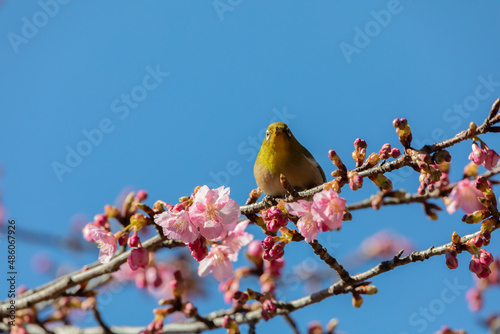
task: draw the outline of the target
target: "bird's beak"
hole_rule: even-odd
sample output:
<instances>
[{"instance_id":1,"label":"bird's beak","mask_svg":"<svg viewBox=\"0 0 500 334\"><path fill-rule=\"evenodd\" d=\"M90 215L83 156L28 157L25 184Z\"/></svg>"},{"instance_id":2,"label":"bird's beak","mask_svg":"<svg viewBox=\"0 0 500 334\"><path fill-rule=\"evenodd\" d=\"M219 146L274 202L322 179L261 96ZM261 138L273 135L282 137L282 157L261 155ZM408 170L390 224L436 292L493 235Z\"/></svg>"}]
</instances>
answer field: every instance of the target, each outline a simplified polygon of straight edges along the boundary
<instances>
[{"instance_id":1,"label":"bird's beak","mask_svg":"<svg viewBox=\"0 0 500 334\"><path fill-rule=\"evenodd\" d=\"M275 128L275 133L278 134L283 134L284 132L284 128L281 128L277 126Z\"/></svg>"}]
</instances>

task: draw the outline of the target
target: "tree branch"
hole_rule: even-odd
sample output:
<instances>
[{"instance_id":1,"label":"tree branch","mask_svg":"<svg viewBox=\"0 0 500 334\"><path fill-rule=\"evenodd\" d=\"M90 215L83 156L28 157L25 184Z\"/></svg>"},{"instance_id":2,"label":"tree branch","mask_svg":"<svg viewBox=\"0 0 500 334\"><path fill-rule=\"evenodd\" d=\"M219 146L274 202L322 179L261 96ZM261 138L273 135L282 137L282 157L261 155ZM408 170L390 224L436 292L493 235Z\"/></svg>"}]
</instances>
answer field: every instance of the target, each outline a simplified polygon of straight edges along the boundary
<instances>
[{"instance_id":1,"label":"tree branch","mask_svg":"<svg viewBox=\"0 0 500 334\"><path fill-rule=\"evenodd\" d=\"M278 309L277 315L285 315L312 304L318 303L325 299L335 295L344 294L351 292L354 285L361 283L398 267L419 261L424 261L432 257L447 253L452 244L451 242L437 247L433 246L425 250L414 252L400 259L401 252L391 260L381 262L374 267L362 273L351 276L351 282L338 281L327 288L295 300L288 302L281 302L277 303ZM247 323L252 324L258 322L262 318L261 313L261 307L248 313L234 313L233 309L222 310L212 312L203 318L208 319L212 319L215 327L221 327L223 316L227 314L232 314L235 321L239 324ZM209 329L205 323L197 321L190 321L183 323L164 324L163 333L184 333L201 332ZM111 327L112 332L118 334L129 334L136 333L143 329L142 327ZM78 329L80 334L101 334L102 330L99 326L94 328ZM55 329L55 333L65 333L78 328L71 326L66 326ZM464 243L478 235L480 231L461 237L461 242ZM32 334L42 333L38 327L30 325L28 329ZM498 218L496 218L496 223L493 231L497 230L500 226ZM5 324L1 324L0 330L7 328Z\"/></svg>"},{"instance_id":2,"label":"tree branch","mask_svg":"<svg viewBox=\"0 0 500 334\"><path fill-rule=\"evenodd\" d=\"M48 283L36 289L28 291L16 298L16 306L18 310L34 305L42 301L56 298L62 295L68 289L102 275L114 272L126 261L132 250L128 250L119 255L113 257L108 264L94 263L87 271L78 270L61 278ZM182 242L175 240L163 240L157 235L148 240L143 243L143 247L151 251L164 247L169 248L185 246ZM0 304L0 316L6 316L9 312L9 301L5 301Z\"/></svg>"}]
</instances>

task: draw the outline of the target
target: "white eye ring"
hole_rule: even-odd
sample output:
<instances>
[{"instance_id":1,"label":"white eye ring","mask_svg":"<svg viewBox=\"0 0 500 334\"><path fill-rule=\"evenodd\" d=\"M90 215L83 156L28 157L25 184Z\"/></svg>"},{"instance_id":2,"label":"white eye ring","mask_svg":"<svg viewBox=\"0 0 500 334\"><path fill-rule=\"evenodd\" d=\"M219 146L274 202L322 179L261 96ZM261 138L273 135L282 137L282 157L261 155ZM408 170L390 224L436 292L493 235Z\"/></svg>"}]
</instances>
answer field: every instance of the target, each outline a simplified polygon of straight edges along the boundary
<instances>
[{"instance_id":1,"label":"white eye ring","mask_svg":"<svg viewBox=\"0 0 500 334\"><path fill-rule=\"evenodd\" d=\"M270 138L270 134L268 130L266 132L266 140L270 141L269 140Z\"/></svg>"},{"instance_id":2,"label":"white eye ring","mask_svg":"<svg viewBox=\"0 0 500 334\"><path fill-rule=\"evenodd\" d=\"M289 137L293 136L292 135L291 130L288 128L286 128L286 132Z\"/></svg>"}]
</instances>

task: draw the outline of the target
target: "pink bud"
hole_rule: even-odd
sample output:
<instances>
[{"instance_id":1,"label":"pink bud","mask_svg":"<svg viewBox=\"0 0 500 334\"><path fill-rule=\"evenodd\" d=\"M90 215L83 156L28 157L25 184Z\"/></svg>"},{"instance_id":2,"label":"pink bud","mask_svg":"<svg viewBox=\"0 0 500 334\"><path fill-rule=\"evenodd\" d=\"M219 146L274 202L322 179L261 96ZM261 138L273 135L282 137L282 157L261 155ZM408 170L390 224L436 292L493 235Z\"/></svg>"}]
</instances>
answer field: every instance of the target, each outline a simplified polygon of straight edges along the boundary
<instances>
[{"instance_id":1,"label":"pink bud","mask_svg":"<svg viewBox=\"0 0 500 334\"><path fill-rule=\"evenodd\" d=\"M267 236L261 243L262 247L266 250L268 250L272 248L275 243L274 239L275 238L271 236Z\"/></svg>"},{"instance_id":2,"label":"pink bud","mask_svg":"<svg viewBox=\"0 0 500 334\"><path fill-rule=\"evenodd\" d=\"M477 275L479 275L482 271L483 270L482 267L483 267L478 259L473 255L470 262L469 266L469 270Z\"/></svg>"},{"instance_id":3,"label":"pink bud","mask_svg":"<svg viewBox=\"0 0 500 334\"><path fill-rule=\"evenodd\" d=\"M449 269L456 269L458 266L457 254L456 251L452 251L448 253L447 252L445 256L446 260L446 265L447 265Z\"/></svg>"},{"instance_id":4,"label":"pink bud","mask_svg":"<svg viewBox=\"0 0 500 334\"><path fill-rule=\"evenodd\" d=\"M266 225L267 230L271 232L277 232L280 226L280 225L276 219L271 219L273 220L268 221Z\"/></svg>"},{"instance_id":5,"label":"pink bud","mask_svg":"<svg viewBox=\"0 0 500 334\"><path fill-rule=\"evenodd\" d=\"M129 239L128 238L128 243L129 247L134 248L139 246L140 239L135 231Z\"/></svg>"},{"instance_id":6,"label":"pink bud","mask_svg":"<svg viewBox=\"0 0 500 334\"><path fill-rule=\"evenodd\" d=\"M264 320L268 320L277 313L277 309L275 304L270 299L266 299L262 305L262 309L261 314Z\"/></svg>"},{"instance_id":7,"label":"pink bud","mask_svg":"<svg viewBox=\"0 0 500 334\"><path fill-rule=\"evenodd\" d=\"M349 187L354 191L361 188L363 184L363 178L357 174L354 174L349 180Z\"/></svg>"},{"instance_id":8,"label":"pink bud","mask_svg":"<svg viewBox=\"0 0 500 334\"><path fill-rule=\"evenodd\" d=\"M483 239L482 239L481 235L477 235L472 241L472 242L475 246L479 248L482 247L483 243Z\"/></svg>"},{"instance_id":9,"label":"pink bud","mask_svg":"<svg viewBox=\"0 0 500 334\"><path fill-rule=\"evenodd\" d=\"M104 225L107 221L107 216L103 214L96 214L94 218L94 224L97 226L104 226Z\"/></svg>"},{"instance_id":10,"label":"pink bud","mask_svg":"<svg viewBox=\"0 0 500 334\"><path fill-rule=\"evenodd\" d=\"M367 148L367 144L365 140L358 138L354 141L354 145L355 149L362 148Z\"/></svg>"},{"instance_id":11,"label":"pink bud","mask_svg":"<svg viewBox=\"0 0 500 334\"><path fill-rule=\"evenodd\" d=\"M392 148L391 153L390 151L390 155L394 158L398 158L399 157L401 153L399 149L397 148Z\"/></svg>"},{"instance_id":12,"label":"pink bud","mask_svg":"<svg viewBox=\"0 0 500 334\"><path fill-rule=\"evenodd\" d=\"M481 249L480 252L480 263L488 268L494 260L492 255L491 253L486 251L483 249Z\"/></svg>"},{"instance_id":13,"label":"pink bud","mask_svg":"<svg viewBox=\"0 0 500 334\"><path fill-rule=\"evenodd\" d=\"M199 236L193 243L189 243L188 246L192 253L191 253L194 259L198 261L200 261L204 259L208 254L207 240L202 236Z\"/></svg>"},{"instance_id":14,"label":"pink bud","mask_svg":"<svg viewBox=\"0 0 500 334\"><path fill-rule=\"evenodd\" d=\"M136 195L135 198L136 201L138 202L142 202L147 199L148 195L148 193L144 190L139 190Z\"/></svg>"},{"instance_id":15,"label":"pink bud","mask_svg":"<svg viewBox=\"0 0 500 334\"><path fill-rule=\"evenodd\" d=\"M489 149L487 149L485 153L485 158L483 164L483 165L486 169L490 170L497 165L500 157L496 151Z\"/></svg>"},{"instance_id":16,"label":"pink bud","mask_svg":"<svg viewBox=\"0 0 500 334\"><path fill-rule=\"evenodd\" d=\"M276 260L284 256L284 250L285 244L282 242L278 244L275 244L269 251L269 253L272 258L272 259Z\"/></svg>"},{"instance_id":17,"label":"pink bud","mask_svg":"<svg viewBox=\"0 0 500 334\"><path fill-rule=\"evenodd\" d=\"M261 242L257 240L253 240L248 246L247 251L249 256L256 258L260 258L262 257L263 249L261 245Z\"/></svg>"},{"instance_id":18,"label":"pink bud","mask_svg":"<svg viewBox=\"0 0 500 334\"><path fill-rule=\"evenodd\" d=\"M391 145L387 143L382 146L382 147L379 151L379 155L380 159L385 160L389 158L390 157L391 149Z\"/></svg>"}]
</instances>

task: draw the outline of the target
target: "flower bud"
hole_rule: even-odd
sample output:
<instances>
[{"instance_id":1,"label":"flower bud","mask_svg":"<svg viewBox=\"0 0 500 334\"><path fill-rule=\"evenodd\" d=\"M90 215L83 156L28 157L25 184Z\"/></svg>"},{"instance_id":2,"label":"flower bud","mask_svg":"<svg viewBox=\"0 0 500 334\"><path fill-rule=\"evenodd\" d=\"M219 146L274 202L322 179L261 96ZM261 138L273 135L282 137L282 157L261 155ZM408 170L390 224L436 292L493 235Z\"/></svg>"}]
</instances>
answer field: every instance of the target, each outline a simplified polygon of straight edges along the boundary
<instances>
[{"instance_id":1,"label":"flower bud","mask_svg":"<svg viewBox=\"0 0 500 334\"><path fill-rule=\"evenodd\" d=\"M452 243L457 244L455 245L460 245L461 243L461 237L456 233L458 232L453 232L452 237Z\"/></svg>"},{"instance_id":2,"label":"flower bud","mask_svg":"<svg viewBox=\"0 0 500 334\"><path fill-rule=\"evenodd\" d=\"M485 210L477 210L470 214L467 214L463 216L462 221L468 224L472 224L480 222L484 219L486 218L486 217L489 213L489 211Z\"/></svg>"},{"instance_id":3,"label":"flower bud","mask_svg":"<svg viewBox=\"0 0 500 334\"><path fill-rule=\"evenodd\" d=\"M109 205L105 205L104 209L105 213L105 215L109 218L107 219L114 218L120 216L120 210L117 208L113 206Z\"/></svg>"},{"instance_id":4,"label":"flower bud","mask_svg":"<svg viewBox=\"0 0 500 334\"><path fill-rule=\"evenodd\" d=\"M129 247L133 248L138 247L140 243L140 239L136 232L134 231L132 235L128 239L128 243Z\"/></svg>"},{"instance_id":5,"label":"flower bud","mask_svg":"<svg viewBox=\"0 0 500 334\"><path fill-rule=\"evenodd\" d=\"M379 151L379 153L380 159L385 160L389 158L391 153L391 145L387 143L382 146L382 147Z\"/></svg>"},{"instance_id":6,"label":"flower bud","mask_svg":"<svg viewBox=\"0 0 500 334\"><path fill-rule=\"evenodd\" d=\"M262 310L261 312L263 319L267 321L277 313L277 308L273 301L269 299L267 299L263 302L262 306Z\"/></svg>"},{"instance_id":7,"label":"flower bud","mask_svg":"<svg viewBox=\"0 0 500 334\"><path fill-rule=\"evenodd\" d=\"M273 246L269 251L269 255L270 255L272 259L276 260L284 256L284 251L285 243L281 242L280 243L273 245Z\"/></svg>"},{"instance_id":8,"label":"flower bud","mask_svg":"<svg viewBox=\"0 0 500 334\"><path fill-rule=\"evenodd\" d=\"M233 295L233 299L234 299L239 303L237 304L244 305L249 299L249 297L247 293L240 291L236 291Z\"/></svg>"},{"instance_id":9,"label":"flower bud","mask_svg":"<svg viewBox=\"0 0 500 334\"><path fill-rule=\"evenodd\" d=\"M184 305L183 312L187 317L192 317L197 314L198 311L196 307L190 302L189 302Z\"/></svg>"},{"instance_id":10,"label":"flower bud","mask_svg":"<svg viewBox=\"0 0 500 334\"><path fill-rule=\"evenodd\" d=\"M356 173L355 172L353 172L348 175L349 180L349 187L354 191L361 188L363 184L363 178Z\"/></svg>"},{"instance_id":11,"label":"flower bud","mask_svg":"<svg viewBox=\"0 0 500 334\"><path fill-rule=\"evenodd\" d=\"M455 252L454 250L449 252L445 255L446 260L446 264L449 269L456 269L458 266L458 262L456 250Z\"/></svg>"},{"instance_id":12,"label":"flower bud","mask_svg":"<svg viewBox=\"0 0 500 334\"><path fill-rule=\"evenodd\" d=\"M208 254L207 240L202 236L199 236L193 243L189 243L187 247L191 250L191 254L196 261L200 261L204 259Z\"/></svg>"},{"instance_id":13,"label":"flower bud","mask_svg":"<svg viewBox=\"0 0 500 334\"><path fill-rule=\"evenodd\" d=\"M94 224L97 226L105 226L103 225L107 222L108 218L105 214L96 214L94 218Z\"/></svg>"},{"instance_id":14,"label":"flower bud","mask_svg":"<svg viewBox=\"0 0 500 334\"><path fill-rule=\"evenodd\" d=\"M136 195L135 197L135 201L138 202L142 202L147 199L148 195L148 193L144 190L139 190Z\"/></svg>"},{"instance_id":15,"label":"flower bud","mask_svg":"<svg viewBox=\"0 0 500 334\"><path fill-rule=\"evenodd\" d=\"M345 168L345 167L341 159L340 158L334 150L330 150L328 153L328 155L333 164L338 168L341 169Z\"/></svg>"},{"instance_id":16,"label":"flower bud","mask_svg":"<svg viewBox=\"0 0 500 334\"><path fill-rule=\"evenodd\" d=\"M260 262L262 258L263 250L262 246L260 241L256 240L254 240L248 245L247 250L247 255L250 260L255 264Z\"/></svg>"},{"instance_id":17,"label":"flower bud","mask_svg":"<svg viewBox=\"0 0 500 334\"><path fill-rule=\"evenodd\" d=\"M355 291L361 294L372 295L373 295L379 292L376 286L372 285L362 285L355 288Z\"/></svg>"},{"instance_id":18,"label":"flower bud","mask_svg":"<svg viewBox=\"0 0 500 334\"><path fill-rule=\"evenodd\" d=\"M145 215L138 213L136 214L134 214L130 219L130 223L138 229L136 230L139 230L143 228L143 227L147 225L148 221L147 217Z\"/></svg>"},{"instance_id":19,"label":"flower bud","mask_svg":"<svg viewBox=\"0 0 500 334\"><path fill-rule=\"evenodd\" d=\"M395 159L398 158L401 154L400 150L397 148L392 148L391 153L390 151L390 155Z\"/></svg>"},{"instance_id":20,"label":"flower bud","mask_svg":"<svg viewBox=\"0 0 500 334\"><path fill-rule=\"evenodd\" d=\"M355 308L359 308L361 307L363 303L363 299L359 293L353 293L352 304Z\"/></svg>"},{"instance_id":21,"label":"flower bud","mask_svg":"<svg viewBox=\"0 0 500 334\"><path fill-rule=\"evenodd\" d=\"M379 155L375 153L371 153L367 160L367 162L369 167L373 167L374 166L381 160Z\"/></svg>"},{"instance_id":22,"label":"flower bud","mask_svg":"<svg viewBox=\"0 0 500 334\"><path fill-rule=\"evenodd\" d=\"M472 147L472 151L469 155L468 159L472 161L473 163L477 165L481 165L484 161L486 156L485 152L481 149L479 147L477 143L475 142L473 142Z\"/></svg>"},{"instance_id":23,"label":"flower bud","mask_svg":"<svg viewBox=\"0 0 500 334\"><path fill-rule=\"evenodd\" d=\"M240 329L239 331L238 325L229 315L225 315L221 323L222 327L226 328L228 334L240 334Z\"/></svg>"},{"instance_id":24,"label":"flower bud","mask_svg":"<svg viewBox=\"0 0 500 334\"><path fill-rule=\"evenodd\" d=\"M358 138L354 141L354 145L355 149L364 148L366 149L367 148L367 144L365 140Z\"/></svg>"},{"instance_id":25,"label":"flower bud","mask_svg":"<svg viewBox=\"0 0 500 334\"><path fill-rule=\"evenodd\" d=\"M481 248L483 244L483 240L481 235L479 233L477 236L476 234L476 238L475 236L471 241L476 247Z\"/></svg>"},{"instance_id":26,"label":"flower bud","mask_svg":"<svg viewBox=\"0 0 500 334\"><path fill-rule=\"evenodd\" d=\"M267 236L261 243L262 247L266 250L268 250L272 248L275 243L275 241L274 237L270 236Z\"/></svg>"}]
</instances>

